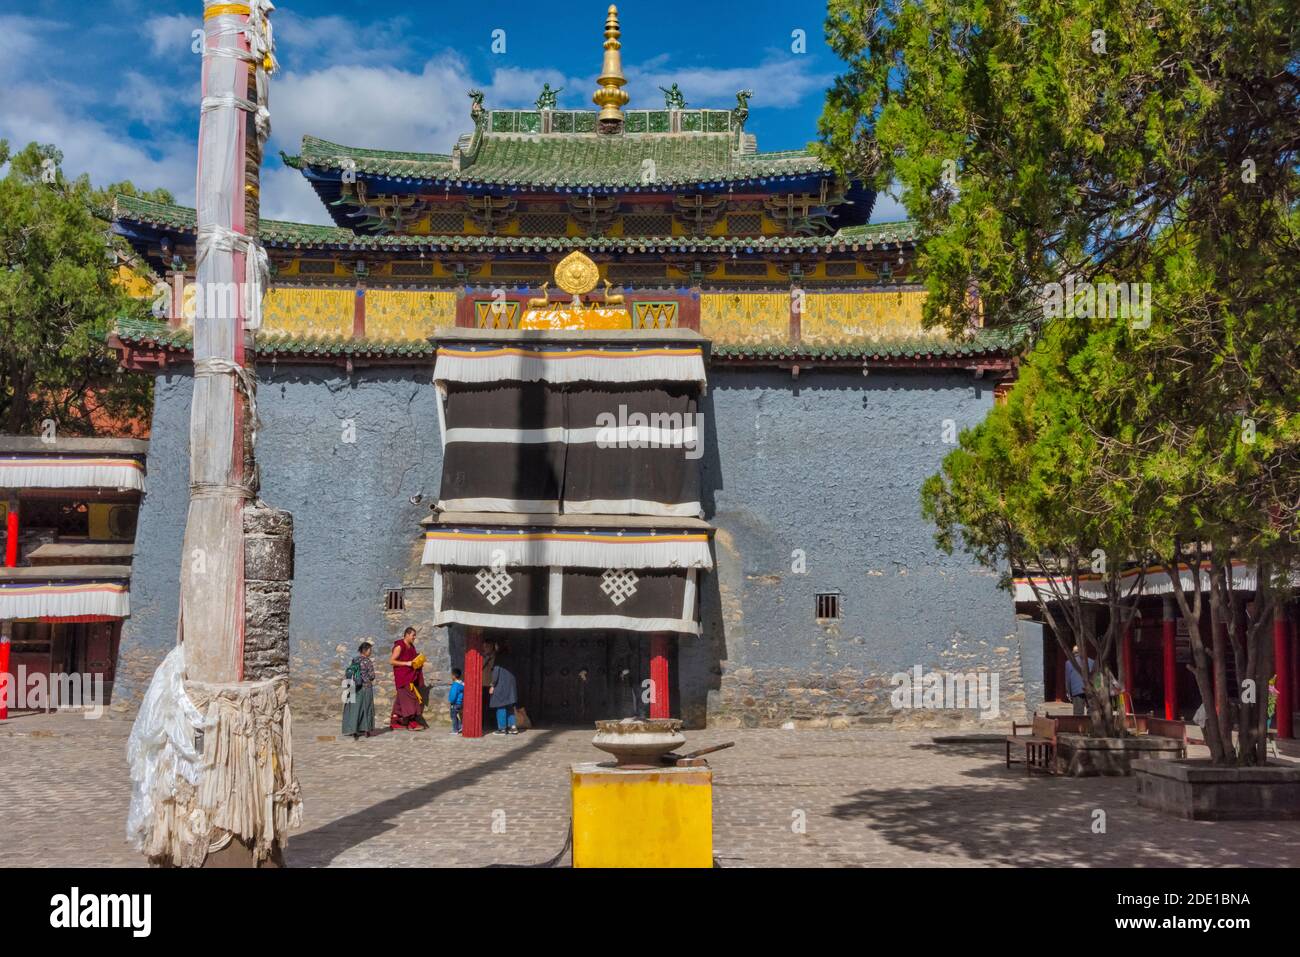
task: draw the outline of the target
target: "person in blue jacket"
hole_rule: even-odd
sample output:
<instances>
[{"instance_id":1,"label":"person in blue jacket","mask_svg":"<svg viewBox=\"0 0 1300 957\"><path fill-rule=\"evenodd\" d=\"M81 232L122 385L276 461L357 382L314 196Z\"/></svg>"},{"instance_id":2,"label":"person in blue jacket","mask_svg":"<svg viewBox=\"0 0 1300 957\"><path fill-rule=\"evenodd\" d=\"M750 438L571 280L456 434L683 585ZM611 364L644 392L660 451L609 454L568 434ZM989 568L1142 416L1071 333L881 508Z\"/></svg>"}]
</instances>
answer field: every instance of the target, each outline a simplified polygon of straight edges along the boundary
<instances>
[{"instance_id":1,"label":"person in blue jacket","mask_svg":"<svg viewBox=\"0 0 1300 957\"><path fill-rule=\"evenodd\" d=\"M462 734L462 713L464 697L464 683L461 669L452 669L453 680L448 693L449 706L452 725L451 734Z\"/></svg>"}]
</instances>

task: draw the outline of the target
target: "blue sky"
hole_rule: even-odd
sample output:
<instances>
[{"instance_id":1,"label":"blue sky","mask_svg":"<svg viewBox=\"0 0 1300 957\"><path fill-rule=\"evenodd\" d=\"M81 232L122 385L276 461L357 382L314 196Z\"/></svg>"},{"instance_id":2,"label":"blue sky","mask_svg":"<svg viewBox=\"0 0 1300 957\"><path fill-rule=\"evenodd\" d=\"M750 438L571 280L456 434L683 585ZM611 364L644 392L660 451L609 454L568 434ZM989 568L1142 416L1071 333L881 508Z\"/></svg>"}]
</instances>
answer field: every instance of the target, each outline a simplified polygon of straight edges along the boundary
<instances>
[{"instance_id":1,"label":"blue sky","mask_svg":"<svg viewBox=\"0 0 1300 957\"><path fill-rule=\"evenodd\" d=\"M272 218L328 223L324 210L298 173L281 165L278 150L295 153L303 133L374 148L448 152L459 134L469 129L467 89L483 89L488 107L530 107L545 81L562 88L561 107L589 108L601 59L606 1L532 3L470 0L453 3L352 3L284 0L273 17L281 70L271 81L273 136L264 173L263 214ZM166 187L185 204L192 204L201 58L191 50L191 32L201 26L201 0L182 3L108 0L93 4L51 0L0 1L0 136L19 146L33 140L56 143L65 153L65 173L88 172L97 185L129 178L142 188ZM738 89L753 89L749 126L763 151L801 147L814 138L824 90L841 65L823 42L824 2L755 0L743 3L628 0L619 6L632 107L662 105L657 87L678 82L691 106L731 108ZM895 204L881 198L875 220L903 218ZM495 30L505 30L505 52L492 52ZM806 33L806 52L795 52L796 29Z\"/></svg>"}]
</instances>

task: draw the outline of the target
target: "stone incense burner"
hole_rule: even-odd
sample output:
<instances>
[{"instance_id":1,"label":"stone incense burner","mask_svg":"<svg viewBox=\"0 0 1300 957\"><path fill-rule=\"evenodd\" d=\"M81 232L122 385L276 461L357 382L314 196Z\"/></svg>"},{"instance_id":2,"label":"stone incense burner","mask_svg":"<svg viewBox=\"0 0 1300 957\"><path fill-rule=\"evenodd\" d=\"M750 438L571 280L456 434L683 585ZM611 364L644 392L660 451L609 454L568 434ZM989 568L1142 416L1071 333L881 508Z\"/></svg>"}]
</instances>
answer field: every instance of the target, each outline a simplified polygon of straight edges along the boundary
<instances>
[{"instance_id":1,"label":"stone incense burner","mask_svg":"<svg viewBox=\"0 0 1300 957\"><path fill-rule=\"evenodd\" d=\"M644 719L627 718L620 720L606 720L596 722L597 732L592 742L593 746L612 755L620 767L660 766L660 757L671 752L685 743L685 738L680 732L682 721L675 719Z\"/></svg>"}]
</instances>

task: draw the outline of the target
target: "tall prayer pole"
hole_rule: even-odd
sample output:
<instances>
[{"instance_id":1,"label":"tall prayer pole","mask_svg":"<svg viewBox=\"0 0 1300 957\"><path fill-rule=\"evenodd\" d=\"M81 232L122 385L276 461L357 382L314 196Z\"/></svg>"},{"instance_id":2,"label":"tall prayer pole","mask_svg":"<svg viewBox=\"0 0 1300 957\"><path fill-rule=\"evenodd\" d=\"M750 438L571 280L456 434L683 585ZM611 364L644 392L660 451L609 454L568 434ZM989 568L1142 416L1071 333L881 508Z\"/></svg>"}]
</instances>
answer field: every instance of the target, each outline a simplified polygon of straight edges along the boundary
<instances>
[{"instance_id":1,"label":"tall prayer pole","mask_svg":"<svg viewBox=\"0 0 1300 957\"><path fill-rule=\"evenodd\" d=\"M259 325L267 274L265 253L256 241L260 161L270 126L266 87L274 62L269 0L229 3L205 0L197 188L196 313L193 332L194 379L190 439L191 491L180 574L179 646L157 671L127 744L134 788L127 835L154 863L187 866L254 866L279 864L288 830L301 820L301 803L292 765L291 723L288 705L288 616L292 569L292 516L260 503L254 454L257 433L256 382L245 347Z\"/></svg>"}]
</instances>

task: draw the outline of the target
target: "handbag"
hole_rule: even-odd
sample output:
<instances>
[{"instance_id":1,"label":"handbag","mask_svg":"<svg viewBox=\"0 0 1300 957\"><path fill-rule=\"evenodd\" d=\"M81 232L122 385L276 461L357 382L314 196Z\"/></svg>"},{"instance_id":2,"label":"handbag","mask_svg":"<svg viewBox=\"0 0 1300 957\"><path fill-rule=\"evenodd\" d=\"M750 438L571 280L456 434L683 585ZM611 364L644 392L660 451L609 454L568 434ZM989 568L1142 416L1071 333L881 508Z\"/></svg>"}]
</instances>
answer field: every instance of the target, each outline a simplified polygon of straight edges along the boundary
<instances>
[{"instance_id":1,"label":"handbag","mask_svg":"<svg viewBox=\"0 0 1300 957\"><path fill-rule=\"evenodd\" d=\"M522 730L529 730L532 726L525 708L517 705L514 712L516 721L516 727Z\"/></svg>"}]
</instances>

